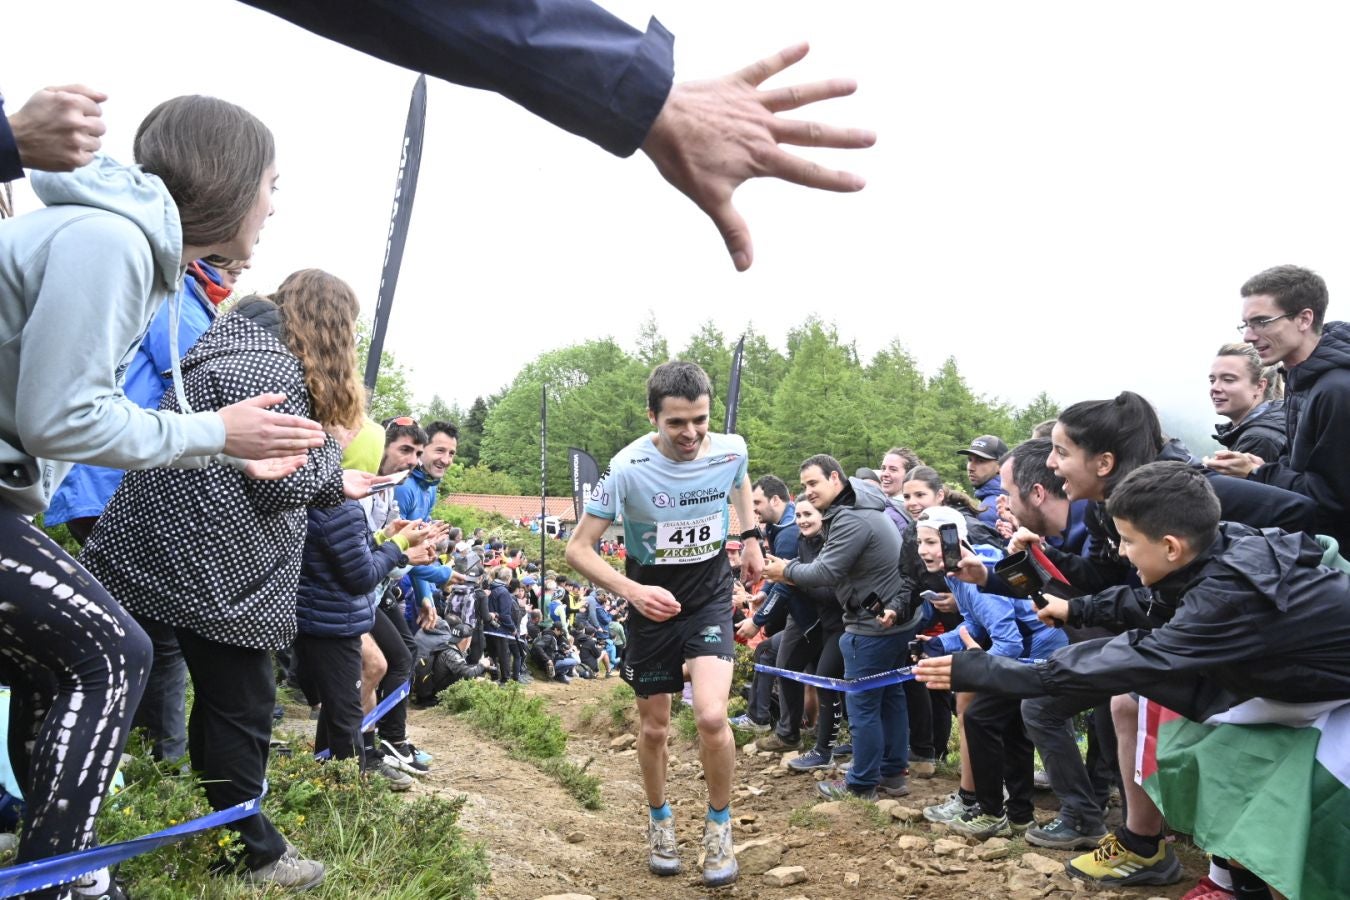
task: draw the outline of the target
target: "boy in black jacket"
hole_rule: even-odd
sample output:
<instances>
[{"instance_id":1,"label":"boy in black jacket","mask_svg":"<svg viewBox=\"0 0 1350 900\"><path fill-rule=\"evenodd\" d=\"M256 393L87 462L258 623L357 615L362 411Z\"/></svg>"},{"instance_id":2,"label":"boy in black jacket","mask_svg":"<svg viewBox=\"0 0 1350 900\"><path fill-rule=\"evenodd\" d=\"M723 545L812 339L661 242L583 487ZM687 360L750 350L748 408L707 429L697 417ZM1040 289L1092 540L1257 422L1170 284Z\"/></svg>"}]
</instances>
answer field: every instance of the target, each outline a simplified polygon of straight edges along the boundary
<instances>
[{"instance_id":1,"label":"boy in black jacket","mask_svg":"<svg viewBox=\"0 0 1350 900\"><path fill-rule=\"evenodd\" d=\"M1121 536L1121 549L1148 590L1120 587L1069 601L1051 599L1040 614L1043 620L1130 629L1115 637L1072 645L1031 667L978 652L925 660L916 667L917 677L934 688L998 692L1020 697L1135 692L1195 722L1205 722L1257 697L1293 705L1350 699L1350 576L1320 565L1322 548L1308 536L1219 522L1219 503L1205 476L1183 462L1144 465L1121 481L1106 506ZM1230 777L1243 780L1245 773L1235 770Z\"/></svg>"}]
</instances>

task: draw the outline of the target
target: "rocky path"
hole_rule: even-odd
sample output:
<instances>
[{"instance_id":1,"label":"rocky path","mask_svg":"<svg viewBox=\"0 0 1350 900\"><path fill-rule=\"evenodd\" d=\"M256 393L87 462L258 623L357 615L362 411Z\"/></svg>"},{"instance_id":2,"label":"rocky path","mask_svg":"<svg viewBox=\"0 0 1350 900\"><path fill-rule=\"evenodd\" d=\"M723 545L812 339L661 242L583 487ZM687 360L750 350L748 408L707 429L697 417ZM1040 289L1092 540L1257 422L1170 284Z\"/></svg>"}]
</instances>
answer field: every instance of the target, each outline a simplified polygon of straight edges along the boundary
<instances>
[{"instance_id":1,"label":"rocky path","mask_svg":"<svg viewBox=\"0 0 1350 900\"><path fill-rule=\"evenodd\" d=\"M644 806L635 751L630 747L631 722L615 725L608 714L586 715L586 707L600 703L619 680L536 685L527 690L546 696L569 730L569 755L579 762L592 759L591 772L602 774L604 809L587 812L555 782L440 710L410 711L410 739L435 755L432 773L415 790L468 795L462 827L489 850L492 879L482 896L504 900L531 900L556 894L601 900L662 900L711 896L782 900L881 897L908 898L998 898L1004 900L1091 898L1178 898L1203 872L1199 854L1183 854L1188 876L1174 887L1091 891L1063 875L1063 861L1072 854L1029 848L1020 840L965 841L921 820L921 807L944 799L956 786L945 778L914 781L911 797L879 804L818 803L811 776L789 775L777 754L761 754L746 746L739 755L733 814L743 875L736 886L715 891L702 889L695 874L705 799L696 748L676 739L671 748L669 797L677 817L677 832L688 875L658 880L646 871Z\"/></svg>"}]
</instances>

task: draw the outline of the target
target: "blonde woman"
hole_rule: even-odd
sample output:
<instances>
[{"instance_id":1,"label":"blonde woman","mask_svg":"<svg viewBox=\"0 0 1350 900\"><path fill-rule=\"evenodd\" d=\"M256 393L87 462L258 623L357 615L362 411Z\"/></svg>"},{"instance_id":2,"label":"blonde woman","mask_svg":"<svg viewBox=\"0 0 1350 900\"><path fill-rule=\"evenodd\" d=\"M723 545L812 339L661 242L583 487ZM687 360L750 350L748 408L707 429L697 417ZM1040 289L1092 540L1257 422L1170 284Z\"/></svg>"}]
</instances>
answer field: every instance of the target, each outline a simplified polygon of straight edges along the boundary
<instances>
[{"instance_id":1,"label":"blonde woman","mask_svg":"<svg viewBox=\"0 0 1350 900\"><path fill-rule=\"evenodd\" d=\"M1209 375L1209 396L1217 413L1230 421L1216 425L1215 439L1229 450L1252 453L1266 461L1278 460L1287 442L1282 379L1276 366L1264 366L1257 351L1252 345L1244 343L1231 343L1220 346Z\"/></svg>"}]
</instances>

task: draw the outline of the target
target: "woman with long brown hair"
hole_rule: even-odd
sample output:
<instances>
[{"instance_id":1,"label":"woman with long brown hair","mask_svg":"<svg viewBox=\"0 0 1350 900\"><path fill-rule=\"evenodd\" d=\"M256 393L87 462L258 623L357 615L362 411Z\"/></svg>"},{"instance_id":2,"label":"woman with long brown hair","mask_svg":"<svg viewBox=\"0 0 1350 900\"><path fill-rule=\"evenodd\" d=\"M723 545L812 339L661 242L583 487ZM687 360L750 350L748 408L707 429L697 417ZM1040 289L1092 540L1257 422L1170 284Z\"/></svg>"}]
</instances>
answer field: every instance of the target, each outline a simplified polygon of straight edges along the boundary
<instances>
[{"instance_id":1,"label":"woman with long brown hair","mask_svg":"<svg viewBox=\"0 0 1350 900\"><path fill-rule=\"evenodd\" d=\"M188 729L188 749L193 768L201 773L210 805L220 810L260 795L263 789L275 696L271 651L289 646L296 632L296 592L308 506L334 506L344 499L340 444L332 433L361 427L365 397L357 376L355 323L360 306L349 285L318 269L291 274L270 297L248 297L213 324L182 361L183 394L167 393L160 408L177 411L181 401L198 410L213 409L265 391L287 395L281 410L317 420L330 432L323 446L310 450L304 466L289 476L268 482L248 480L233 466L217 463L200 470L155 470L129 473L106 508L80 559L137 618L173 627L194 682L195 698ZM246 848L245 879L299 889L319 884L325 874L322 864L302 859L262 814L240 820L236 826ZM358 497L369 491L370 477L347 472L347 493Z\"/></svg>"}]
</instances>

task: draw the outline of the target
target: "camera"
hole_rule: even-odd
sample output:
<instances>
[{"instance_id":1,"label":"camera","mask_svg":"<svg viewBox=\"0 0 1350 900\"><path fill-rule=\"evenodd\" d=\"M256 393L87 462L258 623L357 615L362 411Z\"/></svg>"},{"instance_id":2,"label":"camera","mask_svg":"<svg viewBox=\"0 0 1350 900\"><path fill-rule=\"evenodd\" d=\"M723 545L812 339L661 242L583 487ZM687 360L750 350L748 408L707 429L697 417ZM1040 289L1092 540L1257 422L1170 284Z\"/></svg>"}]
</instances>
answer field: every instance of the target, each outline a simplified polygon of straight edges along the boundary
<instances>
[{"instance_id":1,"label":"camera","mask_svg":"<svg viewBox=\"0 0 1350 900\"><path fill-rule=\"evenodd\" d=\"M908 653L909 661L911 665L917 664L925 655L925 646L926 642L918 639L914 639L908 643Z\"/></svg>"},{"instance_id":2,"label":"camera","mask_svg":"<svg viewBox=\"0 0 1350 900\"><path fill-rule=\"evenodd\" d=\"M994 573L998 575L1012 587L1015 596L1031 600L1038 609L1046 607L1046 596L1062 599L1069 599L1083 595L1068 583L1039 548L1034 546L1026 550L1010 555L994 565Z\"/></svg>"}]
</instances>

